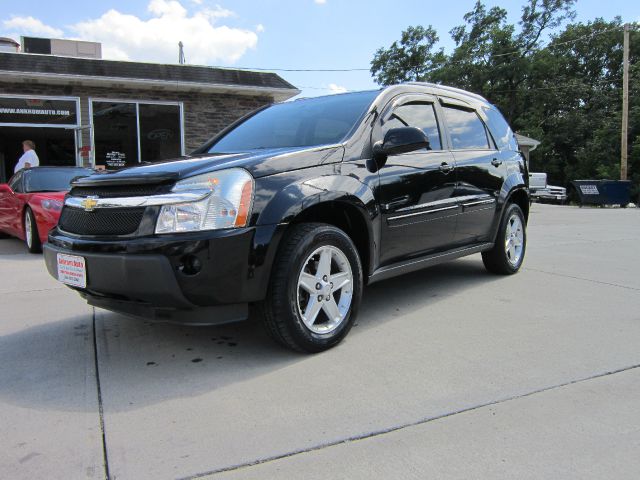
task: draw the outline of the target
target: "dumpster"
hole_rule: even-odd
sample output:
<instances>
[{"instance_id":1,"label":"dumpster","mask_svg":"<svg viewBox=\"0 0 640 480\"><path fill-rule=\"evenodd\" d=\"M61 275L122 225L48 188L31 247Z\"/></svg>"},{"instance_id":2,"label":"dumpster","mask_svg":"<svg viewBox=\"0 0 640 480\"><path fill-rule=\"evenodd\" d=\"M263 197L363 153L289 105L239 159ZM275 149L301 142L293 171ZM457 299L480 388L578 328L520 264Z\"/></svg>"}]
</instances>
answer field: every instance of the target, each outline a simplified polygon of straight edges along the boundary
<instances>
[{"instance_id":1,"label":"dumpster","mask_svg":"<svg viewBox=\"0 0 640 480\"><path fill-rule=\"evenodd\" d=\"M575 180L571 182L577 195L579 205L619 205L625 208L630 202L630 195L631 181L625 180Z\"/></svg>"}]
</instances>

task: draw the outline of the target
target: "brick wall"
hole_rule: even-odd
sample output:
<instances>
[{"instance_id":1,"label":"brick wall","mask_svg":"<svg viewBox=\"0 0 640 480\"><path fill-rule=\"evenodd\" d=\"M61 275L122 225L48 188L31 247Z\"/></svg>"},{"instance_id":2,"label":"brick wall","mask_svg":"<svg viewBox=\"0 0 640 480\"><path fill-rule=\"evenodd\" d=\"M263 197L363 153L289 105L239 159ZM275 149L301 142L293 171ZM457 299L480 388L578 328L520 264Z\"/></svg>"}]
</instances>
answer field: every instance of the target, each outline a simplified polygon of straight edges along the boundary
<instances>
[{"instance_id":1,"label":"brick wall","mask_svg":"<svg viewBox=\"0 0 640 480\"><path fill-rule=\"evenodd\" d=\"M243 96L239 95L191 93L185 92L174 93L157 90L149 90L106 88L66 85L43 85L26 83L0 83L0 94L80 97L81 125L90 125L89 112L89 98L96 99L152 101L182 102L184 110L184 122L185 152L188 153L203 143L225 127L242 116L264 105L272 102L271 97ZM82 145L90 145L89 129L84 129L83 134Z\"/></svg>"}]
</instances>

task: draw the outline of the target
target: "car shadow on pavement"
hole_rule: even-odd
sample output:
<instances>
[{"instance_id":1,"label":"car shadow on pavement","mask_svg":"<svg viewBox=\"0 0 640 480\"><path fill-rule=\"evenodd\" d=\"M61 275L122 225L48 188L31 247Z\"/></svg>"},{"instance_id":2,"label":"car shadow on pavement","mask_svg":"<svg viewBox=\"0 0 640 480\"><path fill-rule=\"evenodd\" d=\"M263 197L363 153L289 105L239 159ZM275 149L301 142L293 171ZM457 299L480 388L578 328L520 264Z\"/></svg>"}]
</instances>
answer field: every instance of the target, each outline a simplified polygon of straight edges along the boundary
<instances>
[{"instance_id":1,"label":"car shadow on pavement","mask_svg":"<svg viewBox=\"0 0 640 480\"><path fill-rule=\"evenodd\" d=\"M0 238L0 256L5 255L11 255L28 254L28 250L25 242L19 239L11 237L4 238ZM33 255L33 257L37 257L40 255Z\"/></svg>"},{"instance_id":2,"label":"car shadow on pavement","mask_svg":"<svg viewBox=\"0 0 640 480\"><path fill-rule=\"evenodd\" d=\"M127 411L177 398L193 397L268 374L300 362L311 362L310 368L316 368L324 362L347 361L348 349L358 342L359 333L417 310L426 308L452 295L462 295L464 291L503 278L485 273L480 257L471 257L378 283L366 288L361 309L355 327L344 342L336 348L317 355L309 355L292 352L277 345L265 334L258 318L253 317L243 323L214 327L193 327L154 323L96 309L95 316L98 370L103 398L110 411ZM0 337L0 397L5 401L30 408L70 411L91 411L95 409L96 384L93 339L93 318L75 317L28 328Z\"/></svg>"}]
</instances>

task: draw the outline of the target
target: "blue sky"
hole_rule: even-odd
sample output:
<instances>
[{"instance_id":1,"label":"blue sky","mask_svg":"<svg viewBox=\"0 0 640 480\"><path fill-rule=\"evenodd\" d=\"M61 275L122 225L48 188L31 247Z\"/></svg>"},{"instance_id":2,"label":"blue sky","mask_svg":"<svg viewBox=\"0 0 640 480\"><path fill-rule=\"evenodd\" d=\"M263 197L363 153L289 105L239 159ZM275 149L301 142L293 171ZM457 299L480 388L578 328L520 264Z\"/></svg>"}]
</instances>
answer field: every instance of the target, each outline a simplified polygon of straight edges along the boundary
<instances>
[{"instance_id":1,"label":"blue sky","mask_svg":"<svg viewBox=\"0 0 640 480\"><path fill-rule=\"evenodd\" d=\"M187 63L234 67L301 69L367 69L376 50L380 47L386 47L399 38L401 31L410 25L433 25L440 35L442 47L449 51L453 46L448 33L454 26L461 24L463 15L473 7L474 0L454 1L397 0L393 1L299 0L113 0L108 2L23 0L19 3L1 0L0 19L0 36L28 35L61 38L80 38L103 42L103 58L109 58L176 63L178 55L177 40L184 41ZM368 71L349 72L278 72L281 76L301 89L303 96L316 96L338 91L377 88ZM579 0L576 7L578 21L588 21L600 16L608 20L619 14L627 22L640 21L640 11L635 0ZM517 22L524 0L504 0L498 4L508 11L512 22ZM485 1L489 8L499 2Z\"/></svg>"}]
</instances>

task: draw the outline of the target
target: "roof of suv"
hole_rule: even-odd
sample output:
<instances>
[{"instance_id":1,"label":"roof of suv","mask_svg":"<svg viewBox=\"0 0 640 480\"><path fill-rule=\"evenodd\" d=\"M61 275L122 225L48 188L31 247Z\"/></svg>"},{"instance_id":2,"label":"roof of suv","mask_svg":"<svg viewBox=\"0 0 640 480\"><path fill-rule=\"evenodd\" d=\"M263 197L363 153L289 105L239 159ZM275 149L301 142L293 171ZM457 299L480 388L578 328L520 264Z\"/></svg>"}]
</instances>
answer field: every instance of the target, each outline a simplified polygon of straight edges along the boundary
<instances>
[{"instance_id":1,"label":"roof of suv","mask_svg":"<svg viewBox=\"0 0 640 480\"><path fill-rule=\"evenodd\" d=\"M453 87L442 85L426 82L409 82L404 85L414 85L428 87L433 89L442 91L448 93L454 93L461 96L468 97L475 100L480 101L484 103L489 103L485 98L478 94L474 93L461 89Z\"/></svg>"}]
</instances>

